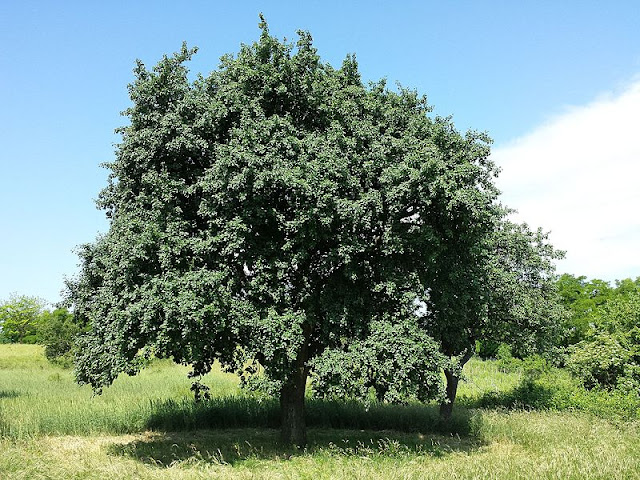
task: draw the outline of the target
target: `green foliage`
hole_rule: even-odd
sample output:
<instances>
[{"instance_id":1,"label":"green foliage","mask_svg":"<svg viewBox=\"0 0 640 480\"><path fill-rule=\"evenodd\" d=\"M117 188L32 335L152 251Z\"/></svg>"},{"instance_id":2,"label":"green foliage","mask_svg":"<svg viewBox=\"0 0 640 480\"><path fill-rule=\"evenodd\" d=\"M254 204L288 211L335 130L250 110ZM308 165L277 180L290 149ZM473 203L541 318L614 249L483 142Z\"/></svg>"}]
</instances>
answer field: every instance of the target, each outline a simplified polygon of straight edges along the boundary
<instances>
[{"instance_id":1,"label":"green foliage","mask_svg":"<svg viewBox=\"0 0 640 480\"><path fill-rule=\"evenodd\" d=\"M48 360L66 367L72 366L76 339L77 335L81 334L82 329L74 320L74 315L62 307L51 312L45 311L41 314L39 335L41 344L45 347L44 353Z\"/></svg>"},{"instance_id":2,"label":"green foliage","mask_svg":"<svg viewBox=\"0 0 640 480\"><path fill-rule=\"evenodd\" d=\"M485 340L476 340L475 353L477 355L484 360L489 359L495 358L502 343L489 339Z\"/></svg>"},{"instance_id":3,"label":"green foliage","mask_svg":"<svg viewBox=\"0 0 640 480\"><path fill-rule=\"evenodd\" d=\"M567 366L571 372L579 378L588 389L600 386L611 388L615 387L619 379L624 373L626 364L631 360L629 352L611 335L603 334L597 336L591 341L584 341L572 347Z\"/></svg>"},{"instance_id":4,"label":"green foliage","mask_svg":"<svg viewBox=\"0 0 640 480\"><path fill-rule=\"evenodd\" d=\"M587 388L593 388L598 386L610 389L617 387L640 394L640 292L632 291L617 296L602 306L593 318L594 322L586 339L577 344L570 349L570 355L567 361L568 368L580 379Z\"/></svg>"},{"instance_id":5,"label":"green foliage","mask_svg":"<svg viewBox=\"0 0 640 480\"><path fill-rule=\"evenodd\" d=\"M499 407L506 407L511 409L564 410L574 410L586 412L606 419L640 419L640 397L635 393L626 392L619 389L610 391L597 388L590 390L586 390L580 381L571 375L567 370L554 367L542 358L521 360L515 359L506 364L509 372L522 372L520 383L510 390L497 391L484 393L477 401L477 405L487 408Z\"/></svg>"},{"instance_id":6,"label":"green foliage","mask_svg":"<svg viewBox=\"0 0 640 480\"><path fill-rule=\"evenodd\" d=\"M109 232L80 249L81 275L69 283L68 301L79 321L91 327L81 338L77 359L78 380L99 389L112 383L119 373L139 371L144 355L152 354L192 365L194 377L208 372L216 359L227 367L261 372L286 402L290 393L300 400L311 363L328 349L349 350L348 345L373 347L366 357L375 364L375 380L384 399L399 400L407 389L424 400L436 392L433 369L438 362L417 356L414 339L401 340L407 366L417 370L405 377L390 374L401 361L377 343L375 330L381 321L406 333L418 322L427 334L436 336L448 356L465 349L488 328L485 279L494 266L487 264L512 234L523 249L543 246L542 236L503 221L507 212L497 204L496 168L489 158L489 137L478 132L458 133L449 118L432 117L425 98L408 89L389 90L383 81L364 86L354 56L348 56L339 70L321 62L308 33L300 32L295 47L271 36L263 20L260 40L222 58L219 70L190 82L185 64L196 51L187 47L148 70L139 61L129 90L132 103L111 170L110 181L98 201L110 220ZM425 313L417 315L415 304L425 304Z\"/></svg>"},{"instance_id":7,"label":"green foliage","mask_svg":"<svg viewBox=\"0 0 640 480\"><path fill-rule=\"evenodd\" d=\"M558 280L558 287L564 304L571 313L565 326L564 345L568 345L567 367L588 388L622 389L622 391L640 393L640 277L635 280L627 279L616 281L614 288L602 280L587 281L585 276L577 277L565 274Z\"/></svg>"},{"instance_id":8,"label":"green foliage","mask_svg":"<svg viewBox=\"0 0 640 480\"><path fill-rule=\"evenodd\" d=\"M321 397L339 399L351 398L368 401L370 392L373 392L378 401L393 403L405 403L411 400L427 401L434 398L442 398L442 385L441 370L445 363L445 359L439 351L439 347L418 325L396 324L382 321L372 323L370 335L364 340L348 344L345 349L327 349L311 363L313 374L313 389L315 394Z\"/></svg>"},{"instance_id":9,"label":"green foliage","mask_svg":"<svg viewBox=\"0 0 640 480\"><path fill-rule=\"evenodd\" d=\"M558 292L562 302L569 314L564 323L561 344L565 346L574 345L586 339L593 334L592 326L597 323L600 316L600 311L607 302L621 297L625 297L631 294L640 292L640 276L635 280L627 279L615 281L615 288L603 280L597 279L587 280L586 276L577 277L564 273L557 281Z\"/></svg>"},{"instance_id":10,"label":"green foliage","mask_svg":"<svg viewBox=\"0 0 640 480\"><path fill-rule=\"evenodd\" d=\"M560 304L555 283L555 261L563 257L565 252L556 250L549 242L548 235L540 229L532 230L525 224L517 224L504 220L498 227L491 238L485 262L487 271L484 295L486 307L486 315L477 329L478 333L475 338L509 346L512 355L519 358L549 350L556 342L561 322L565 313Z\"/></svg>"},{"instance_id":11,"label":"green foliage","mask_svg":"<svg viewBox=\"0 0 640 480\"><path fill-rule=\"evenodd\" d=\"M39 332L40 316L44 309L45 304L44 301L35 297L15 294L0 304L0 335L5 341L13 343L36 343L39 339Z\"/></svg>"},{"instance_id":12,"label":"green foliage","mask_svg":"<svg viewBox=\"0 0 640 480\"><path fill-rule=\"evenodd\" d=\"M442 344L443 351L448 357L468 358L476 349L485 356L497 355L500 345L507 345L515 356L522 357L547 350L555 343L564 312L559 303L555 284L554 261L563 256L563 252L555 250L548 240L548 236L540 230L533 231L525 224L515 224L504 217L509 211L505 210L495 220L494 228L477 247L475 255L444 269L447 274L437 281L438 287L430 291L431 304L426 319L427 332Z\"/></svg>"}]
</instances>

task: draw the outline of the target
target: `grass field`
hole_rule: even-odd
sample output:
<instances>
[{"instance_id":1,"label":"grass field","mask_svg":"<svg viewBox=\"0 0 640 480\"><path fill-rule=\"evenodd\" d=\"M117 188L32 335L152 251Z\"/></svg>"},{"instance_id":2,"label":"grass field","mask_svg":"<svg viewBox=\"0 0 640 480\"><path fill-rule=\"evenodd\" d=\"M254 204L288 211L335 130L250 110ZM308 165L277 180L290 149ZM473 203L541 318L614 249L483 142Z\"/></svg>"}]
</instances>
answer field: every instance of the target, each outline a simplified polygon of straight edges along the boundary
<instances>
[{"instance_id":1,"label":"grass field","mask_svg":"<svg viewBox=\"0 0 640 480\"><path fill-rule=\"evenodd\" d=\"M523 392L522 373L504 373L496 362L471 361L465 369L466 381L461 385L459 405L452 423L444 426L438 419L436 406L411 405L406 407L374 405L367 409L356 403L310 401L308 405L309 447L300 451L278 444L276 403L241 393L236 377L216 370L204 379L214 397L209 403L194 405L185 368L158 360L136 377L122 377L101 396L93 396L89 388L75 385L71 372L49 365L38 346L0 345L0 479L126 479L281 478L446 479L469 478L640 479L640 424L635 413L624 418L566 409L527 410L507 408L514 400L514 392ZM579 394L540 396L550 402L583 401Z\"/></svg>"}]
</instances>

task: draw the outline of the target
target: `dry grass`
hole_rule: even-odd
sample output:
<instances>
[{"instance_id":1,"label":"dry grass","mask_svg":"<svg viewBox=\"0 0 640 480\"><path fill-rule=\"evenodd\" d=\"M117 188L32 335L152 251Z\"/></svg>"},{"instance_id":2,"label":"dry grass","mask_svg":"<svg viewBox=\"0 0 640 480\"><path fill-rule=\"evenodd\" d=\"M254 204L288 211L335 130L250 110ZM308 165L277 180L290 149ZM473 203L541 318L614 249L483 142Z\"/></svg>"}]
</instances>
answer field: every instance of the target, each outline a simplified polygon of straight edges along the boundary
<instances>
[{"instance_id":1,"label":"dry grass","mask_svg":"<svg viewBox=\"0 0 640 480\"><path fill-rule=\"evenodd\" d=\"M467 410L465 435L441 435L433 433L310 428L308 449L300 451L279 444L277 431L269 428L203 429L179 432L146 430L153 400L178 402L176 410L167 410L167 414L184 416L188 411L179 406L189 394L183 368L160 362L136 378L123 378L102 397L92 397L89 391L73 384L70 373L41 362L38 347L2 345L0 351L0 480L26 479L119 479L270 479L557 479L640 479L640 421L613 422L586 414L565 412L486 410ZM466 373L468 379L460 394L469 403L487 391L501 391L516 386L520 377L495 370L495 364L473 361ZM237 393L237 379L216 371L208 380L216 392ZM406 425L406 415L400 410L379 410L388 422L398 415L398 425Z\"/></svg>"},{"instance_id":2,"label":"dry grass","mask_svg":"<svg viewBox=\"0 0 640 480\"><path fill-rule=\"evenodd\" d=\"M277 432L272 430L237 430L172 433L145 432L135 435L59 436L17 441L1 441L0 470L6 479L154 479L253 478L272 479L289 478L434 479L640 479L640 429L638 424L613 425L607 421L558 413L521 412L517 413L478 412L475 418L477 433L473 438L463 438L382 432L340 431L312 429L309 433L310 445L304 452L277 447Z\"/></svg>"}]
</instances>

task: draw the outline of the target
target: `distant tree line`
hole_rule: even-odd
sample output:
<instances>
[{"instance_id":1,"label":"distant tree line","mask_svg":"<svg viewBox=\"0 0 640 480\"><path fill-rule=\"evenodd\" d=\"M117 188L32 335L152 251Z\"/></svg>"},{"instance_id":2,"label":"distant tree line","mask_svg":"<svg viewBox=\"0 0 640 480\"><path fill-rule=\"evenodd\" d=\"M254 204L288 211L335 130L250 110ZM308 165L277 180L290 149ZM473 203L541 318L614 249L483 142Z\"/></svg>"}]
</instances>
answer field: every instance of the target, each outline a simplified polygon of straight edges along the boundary
<instances>
[{"instance_id":1,"label":"distant tree line","mask_svg":"<svg viewBox=\"0 0 640 480\"><path fill-rule=\"evenodd\" d=\"M72 366L74 350L77 335L83 331L82 327L76 323L74 316L65 308L46 309L46 301L32 296L14 294L0 304L0 343L11 343L42 344L45 348L45 355L52 362L68 367Z\"/></svg>"}]
</instances>

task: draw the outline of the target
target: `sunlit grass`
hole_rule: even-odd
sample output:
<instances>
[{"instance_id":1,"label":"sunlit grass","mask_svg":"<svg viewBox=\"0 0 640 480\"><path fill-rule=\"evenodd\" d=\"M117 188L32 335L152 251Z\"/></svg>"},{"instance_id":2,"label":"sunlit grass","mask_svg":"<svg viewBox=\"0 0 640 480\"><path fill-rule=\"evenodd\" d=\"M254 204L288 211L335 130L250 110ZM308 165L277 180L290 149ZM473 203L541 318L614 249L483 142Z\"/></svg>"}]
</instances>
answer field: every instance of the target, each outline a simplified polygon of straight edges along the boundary
<instances>
[{"instance_id":1,"label":"sunlit grass","mask_svg":"<svg viewBox=\"0 0 640 480\"><path fill-rule=\"evenodd\" d=\"M585 413L547 410L544 403L558 397L533 397L543 407L537 411L518 410L514 395L522 391L523 374L502 372L498 363L473 360L465 367L465 381L460 384L460 403L452 423L445 425L439 422L436 405L392 406L373 404L366 407L356 402L308 401L309 445L302 451L278 443L278 401L255 398L240 392L237 377L216 370L203 380L211 387L212 401L194 404L186 368L167 361L156 361L136 377L121 377L99 397L74 383L72 372L51 365L43 358L40 346L0 345L0 479L153 479L256 478L469 479L640 479L640 422L624 420L612 421ZM483 401L498 408L477 408ZM572 390L572 395L593 395Z\"/></svg>"},{"instance_id":2,"label":"sunlit grass","mask_svg":"<svg viewBox=\"0 0 640 480\"><path fill-rule=\"evenodd\" d=\"M46 436L37 440L0 441L0 470L9 478L164 479L238 478L443 479L640 479L640 429L637 423L626 424L623 429L608 422L567 413L477 411L474 418L475 435L467 437L344 430L310 429L309 447L303 451L279 446L277 430L269 429L210 430L178 433L151 432L132 435Z\"/></svg>"},{"instance_id":3,"label":"sunlit grass","mask_svg":"<svg viewBox=\"0 0 640 480\"><path fill-rule=\"evenodd\" d=\"M76 385L72 372L50 364L43 357L41 347L33 345L0 345L0 435L15 438L51 433L61 434L122 433L140 432L148 428L149 419L164 402L189 400L193 398L187 373L189 369L166 360L157 360L134 377L122 375L100 395L94 395L90 387ZM218 397L239 394L238 379L233 375L224 373L216 368L202 380Z\"/></svg>"},{"instance_id":4,"label":"sunlit grass","mask_svg":"<svg viewBox=\"0 0 640 480\"><path fill-rule=\"evenodd\" d=\"M475 401L482 396L490 392L503 392L511 390L517 386L523 377L520 372L507 372L501 369L499 362L495 361L483 361L473 357L465 366L463 372L462 380L459 385L457 401L463 404Z\"/></svg>"}]
</instances>

